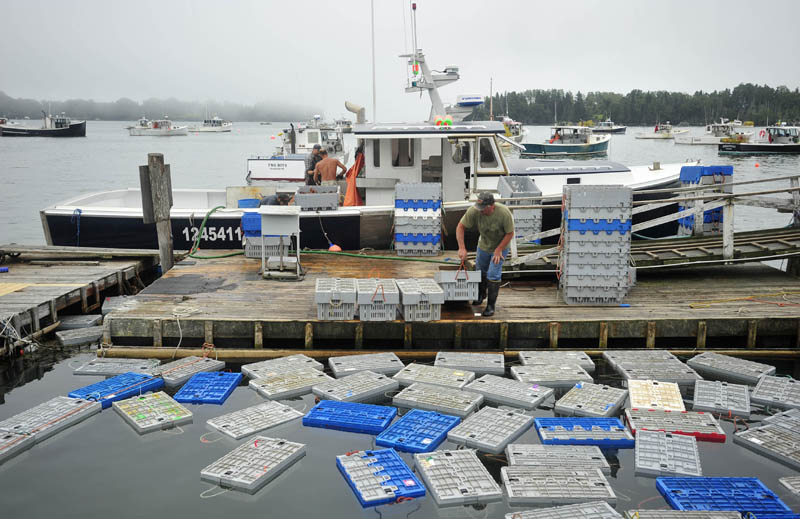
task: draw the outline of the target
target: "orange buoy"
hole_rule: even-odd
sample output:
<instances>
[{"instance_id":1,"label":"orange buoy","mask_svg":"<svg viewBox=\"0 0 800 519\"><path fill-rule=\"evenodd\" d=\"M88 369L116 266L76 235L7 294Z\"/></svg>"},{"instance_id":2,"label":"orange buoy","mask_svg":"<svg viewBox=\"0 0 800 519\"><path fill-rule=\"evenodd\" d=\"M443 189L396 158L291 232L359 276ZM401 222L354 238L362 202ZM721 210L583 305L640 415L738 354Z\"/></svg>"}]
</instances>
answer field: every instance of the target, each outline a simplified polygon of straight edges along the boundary
<instances>
[{"instance_id":1,"label":"orange buoy","mask_svg":"<svg viewBox=\"0 0 800 519\"><path fill-rule=\"evenodd\" d=\"M340 252L342 251L341 247L335 244L331 244L328 250L332 252Z\"/></svg>"},{"instance_id":2,"label":"orange buoy","mask_svg":"<svg viewBox=\"0 0 800 519\"><path fill-rule=\"evenodd\" d=\"M755 163L755 167L758 168L760 167L760 164L759 163Z\"/></svg>"}]
</instances>

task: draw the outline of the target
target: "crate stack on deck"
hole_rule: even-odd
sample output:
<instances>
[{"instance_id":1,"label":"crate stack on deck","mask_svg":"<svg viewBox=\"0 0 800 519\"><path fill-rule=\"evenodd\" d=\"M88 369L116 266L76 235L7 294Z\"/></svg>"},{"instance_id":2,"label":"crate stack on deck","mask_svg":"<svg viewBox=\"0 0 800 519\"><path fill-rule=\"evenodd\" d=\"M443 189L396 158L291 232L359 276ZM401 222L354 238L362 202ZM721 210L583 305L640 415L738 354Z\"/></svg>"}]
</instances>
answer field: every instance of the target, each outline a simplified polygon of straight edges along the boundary
<instances>
[{"instance_id":1,"label":"crate stack on deck","mask_svg":"<svg viewBox=\"0 0 800 519\"><path fill-rule=\"evenodd\" d=\"M733 189L732 182L733 166L682 166L680 174L680 180L683 188L687 187L711 185L719 185L719 187L712 192L732 193ZM704 211L703 216L703 234L709 235L721 234L723 218L722 207ZM692 236L694 232L694 214L679 219L678 236ZM679 211L690 209L701 203L701 200L691 200L682 202L679 206ZM711 192L713 191L704 191L696 194L691 192L683 193L687 196L694 196Z\"/></svg>"},{"instance_id":2,"label":"crate stack on deck","mask_svg":"<svg viewBox=\"0 0 800 519\"><path fill-rule=\"evenodd\" d=\"M632 283L634 272L629 266L632 220L632 190L623 186L577 185L565 185L562 221L562 249L560 255L560 288L564 301L569 304L600 305L622 303Z\"/></svg>"},{"instance_id":3,"label":"crate stack on deck","mask_svg":"<svg viewBox=\"0 0 800 519\"><path fill-rule=\"evenodd\" d=\"M394 248L398 255L405 256L434 256L440 253L441 245L442 188L440 183L398 183L395 188L394 243Z\"/></svg>"},{"instance_id":4,"label":"crate stack on deck","mask_svg":"<svg viewBox=\"0 0 800 519\"><path fill-rule=\"evenodd\" d=\"M542 240L528 240L529 235L541 232L542 220L542 209L514 209L513 206L539 205L540 201L529 199L543 194L530 177L522 176L502 176L498 182L497 188L504 204L512 208L514 220L515 238L518 244L531 243L539 244Z\"/></svg>"}]
</instances>

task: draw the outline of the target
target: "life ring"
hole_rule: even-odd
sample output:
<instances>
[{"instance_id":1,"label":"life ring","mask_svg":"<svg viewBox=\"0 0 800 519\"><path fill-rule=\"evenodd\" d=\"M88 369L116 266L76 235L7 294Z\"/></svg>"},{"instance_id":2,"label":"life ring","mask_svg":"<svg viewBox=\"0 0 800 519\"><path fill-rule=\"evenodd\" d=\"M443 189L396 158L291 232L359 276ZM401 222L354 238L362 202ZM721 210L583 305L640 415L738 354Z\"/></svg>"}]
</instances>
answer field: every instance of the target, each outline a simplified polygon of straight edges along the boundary
<instances>
[{"instance_id":1,"label":"life ring","mask_svg":"<svg viewBox=\"0 0 800 519\"><path fill-rule=\"evenodd\" d=\"M763 129L759 132L759 136L763 138L766 134L765 130Z\"/></svg>"}]
</instances>

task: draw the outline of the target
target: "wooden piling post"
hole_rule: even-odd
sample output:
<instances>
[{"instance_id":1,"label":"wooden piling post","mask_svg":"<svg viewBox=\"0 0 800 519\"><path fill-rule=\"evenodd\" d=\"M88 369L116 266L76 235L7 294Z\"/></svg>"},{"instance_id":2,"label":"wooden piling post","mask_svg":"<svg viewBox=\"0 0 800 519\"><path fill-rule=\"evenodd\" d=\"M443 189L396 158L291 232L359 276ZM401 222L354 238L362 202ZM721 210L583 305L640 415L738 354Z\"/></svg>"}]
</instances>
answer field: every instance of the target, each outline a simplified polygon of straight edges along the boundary
<instances>
[{"instance_id":1,"label":"wooden piling post","mask_svg":"<svg viewBox=\"0 0 800 519\"><path fill-rule=\"evenodd\" d=\"M173 254L173 244L171 231L170 212L172 205L172 191L170 171L170 166L164 164L163 154L151 152L148 156L148 164L139 168L143 208L143 220L145 224L155 223L158 237L159 254L162 273L166 273L174 265Z\"/></svg>"},{"instance_id":2,"label":"wooden piling post","mask_svg":"<svg viewBox=\"0 0 800 519\"><path fill-rule=\"evenodd\" d=\"M599 325L599 332L598 349L607 349L608 343L608 322L601 322Z\"/></svg>"},{"instance_id":3,"label":"wooden piling post","mask_svg":"<svg viewBox=\"0 0 800 519\"><path fill-rule=\"evenodd\" d=\"M698 321L697 325L696 348L699 349L706 349L707 333L707 321Z\"/></svg>"},{"instance_id":4,"label":"wooden piling post","mask_svg":"<svg viewBox=\"0 0 800 519\"><path fill-rule=\"evenodd\" d=\"M758 320L748 320L747 339L746 347L749 349L752 349L756 347L757 338L757 334Z\"/></svg>"},{"instance_id":5,"label":"wooden piling post","mask_svg":"<svg viewBox=\"0 0 800 519\"><path fill-rule=\"evenodd\" d=\"M796 228L800 227L800 191L792 191L793 214L792 227ZM786 269L787 273L796 277L800 277L800 258L796 257L790 257L788 260ZM796 177L790 178L790 184L792 188L800 188L800 178Z\"/></svg>"},{"instance_id":6,"label":"wooden piling post","mask_svg":"<svg viewBox=\"0 0 800 519\"><path fill-rule=\"evenodd\" d=\"M729 198L723 208L723 258L729 260L734 258L734 205L733 200Z\"/></svg>"},{"instance_id":7,"label":"wooden piling post","mask_svg":"<svg viewBox=\"0 0 800 519\"><path fill-rule=\"evenodd\" d=\"M646 349L655 349L656 333L656 321L647 321L646 342Z\"/></svg>"},{"instance_id":8,"label":"wooden piling post","mask_svg":"<svg viewBox=\"0 0 800 519\"><path fill-rule=\"evenodd\" d=\"M560 328L560 322L549 322L549 345L550 349L558 349L558 344Z\"/></svg>"}]
</instances>

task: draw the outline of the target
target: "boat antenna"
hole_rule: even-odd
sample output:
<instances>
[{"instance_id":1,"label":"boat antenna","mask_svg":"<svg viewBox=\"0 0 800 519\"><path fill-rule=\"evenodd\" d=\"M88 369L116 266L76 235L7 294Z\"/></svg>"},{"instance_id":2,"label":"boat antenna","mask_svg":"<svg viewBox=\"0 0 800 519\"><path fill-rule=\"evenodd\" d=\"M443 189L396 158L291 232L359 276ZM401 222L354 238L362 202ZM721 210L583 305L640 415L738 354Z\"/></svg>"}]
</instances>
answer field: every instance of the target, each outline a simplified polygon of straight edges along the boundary
<instances>
[{"instance_id":1,"label":"boat antenna","mask_svg":"<svg viewBox=\"0 0 800 519\"><path fill-rule=\"evenodd\" d=\"M411 5L412 11L411 18L412 32L412 36L413 54L417 54L418 50L417 41L417 35L416 12L416 2L412 2Z\"/></svg>"},{"instance_id":2,"label":"boat antenna","mask_svg":"<svg viewBox=\"0 0 800 519\"><path fill-rule=\"evenodd\" d=\"M490 121L494 120L493 119L493 78L490 77Z\"/></svg>"},{"instance_id":3,"label":"boat antenna","mask_svg":"<svg viewBox=\"0 0 800 519\"><path fill-rule=\"evenodd\" d=\"M376 108L376 79L375 56L375 37L374 24L375 26L374 17L374 0L371 0L370 4L371 8L371 30L372 64L372 99L373 103L372 121L377 121Z\"/></svg>"}]
</instances>

